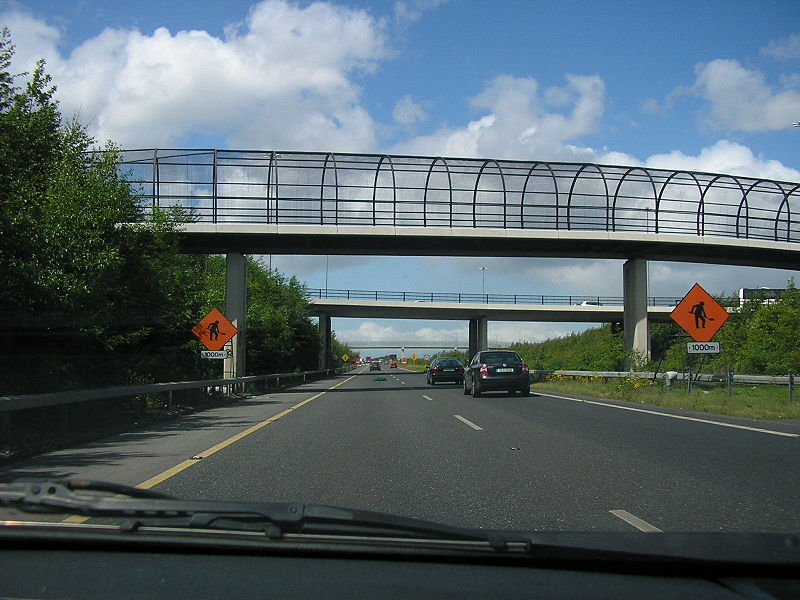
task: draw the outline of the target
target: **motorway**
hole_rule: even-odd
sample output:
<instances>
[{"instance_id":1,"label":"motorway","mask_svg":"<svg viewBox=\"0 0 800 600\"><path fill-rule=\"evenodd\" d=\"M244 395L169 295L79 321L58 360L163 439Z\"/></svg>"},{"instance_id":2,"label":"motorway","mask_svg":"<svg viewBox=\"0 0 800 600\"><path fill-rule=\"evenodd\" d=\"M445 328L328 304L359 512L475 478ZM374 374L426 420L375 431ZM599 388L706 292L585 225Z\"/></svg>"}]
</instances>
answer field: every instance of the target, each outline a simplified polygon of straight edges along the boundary
<instances>
[{"instance_id":1,"label":"motorway","mask_svg":"<svg viewBox=\"0 0 800 600\"><path fill-rule=\"evenodd\" d=\"M424 374L385 367L381 372L358 369L347 374L190 415L173 422L104 439L85 446L58 451L7 467L0 475L3 482L21 476L98 478L151 488L183 498L256 501L302 501L379 510L456 525L537 530L586 531L776 531L800 533L800 423L738 419L608 401L590 401L538 392L528 397L487 394L477 399L463 395L459 385L426 386Z\"/></svg>"}]
</instances>

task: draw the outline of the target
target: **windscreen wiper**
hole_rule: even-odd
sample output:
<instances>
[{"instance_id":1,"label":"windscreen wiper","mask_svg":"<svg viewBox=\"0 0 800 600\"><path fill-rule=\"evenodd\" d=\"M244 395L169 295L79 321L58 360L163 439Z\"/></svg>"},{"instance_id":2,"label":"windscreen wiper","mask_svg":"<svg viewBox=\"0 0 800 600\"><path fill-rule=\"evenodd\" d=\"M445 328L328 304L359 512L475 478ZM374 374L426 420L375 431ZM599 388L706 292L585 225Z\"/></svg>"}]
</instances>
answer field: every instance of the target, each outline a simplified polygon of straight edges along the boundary
<instances>
[{"instance_id":1,"label":"windscreen wiper","mask_svg":"<svg viewBox=\"0 0 800 600\"><path fill-rule=\"evenodd\" d=\"M112 483L87 480L36 480L26 479L0 485L0 504L29 512L69 513L94 517L127 519L123 527L126 531L134 531L141 525L155 523L198 529L221 529L262 531L271 538L278 539L285 533L327 534L378 537L410 537L427 539L485 541L498 550L507 548L507 540L502 536L480 530L453 527L427 521L370 511L304 503L265 503L190 501L181 500L156 492Z\"/></svg>"},{"instance_id":2,"label":"windscreen wiper","mask_svg":"<svg viewBox=\"0 0 800 600\"><path fill-rule=\"evenodd\" d=\"M702 570L714 565L734 573L745 567L800 568L800 538L791 534L747 533L535 532L461 528L405 517L364 510L312 504L189 501L177 499L157 492L107 482L73 479L69 480L21 480L0 485L0 504L30 512L69 513L101 518L122 518L119 532L132 533L152 527L194 531L258 532L273 540L279 540L289 533L304 536L336 536L340 539L377 540L388 538L395 541L443 543L452 548L492 550L501 555L523 555L540 563L584 561L598 568L605 564L617 567L621 564L645 568L673 569L685 575L687 568L696 567Z\"/></svg>"}]
</instances>

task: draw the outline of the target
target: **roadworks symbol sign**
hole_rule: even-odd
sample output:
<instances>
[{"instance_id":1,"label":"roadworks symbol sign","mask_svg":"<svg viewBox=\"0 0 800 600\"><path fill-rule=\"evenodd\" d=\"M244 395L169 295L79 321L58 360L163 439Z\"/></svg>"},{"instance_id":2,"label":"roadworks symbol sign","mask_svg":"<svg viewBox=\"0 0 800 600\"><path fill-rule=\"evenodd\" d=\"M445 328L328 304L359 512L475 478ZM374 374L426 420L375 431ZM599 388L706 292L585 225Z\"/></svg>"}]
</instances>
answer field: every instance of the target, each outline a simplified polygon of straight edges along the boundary
<instances>
[{"instance_id":1,"label":"roadworks symbol sign","mask_svg":"<svg viewBox=\"0 0 800 600\"><path fill-rule=\"evenodd\" d=\"M208 350L214 351L222 349L226 343L230 341L239 331L220 311L215 308L210 311L192 330L192 332Z\"/></svg>"},{"instance_id":2,"label":"roadworks symbol sign","mask_svg":"<svg viewBox=\"0 0 800 600\"><path fill-rule=\"evenodd\" d=\"M679 325L697 342L709 342L731 315L724 308L698 284L695 284L669 316Z\"/></svg>"}]
</instances>

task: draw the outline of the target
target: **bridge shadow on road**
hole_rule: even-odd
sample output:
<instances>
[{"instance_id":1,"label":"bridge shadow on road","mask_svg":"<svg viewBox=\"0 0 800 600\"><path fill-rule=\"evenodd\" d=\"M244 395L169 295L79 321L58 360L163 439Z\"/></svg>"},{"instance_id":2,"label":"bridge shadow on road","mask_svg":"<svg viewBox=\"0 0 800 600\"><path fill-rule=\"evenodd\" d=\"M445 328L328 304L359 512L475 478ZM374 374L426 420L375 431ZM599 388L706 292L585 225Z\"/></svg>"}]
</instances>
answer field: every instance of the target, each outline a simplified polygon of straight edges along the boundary
<instances>
[{"instance_id":1,"label":"bridge shadow on road","mask_svg":"<svg viewBox=\"0 0 800 600\"><path fill-rule=\"evenodd\" d=\"M54 478L84 477L86 469L98 466L125 469L126 461L154 459L175 453L178 461L186 459L191 452L176 451L170 438L176 438L193 431L214 431L228 429L233 433L243 430L266 417L266 414L253 414L252 409L264 406L293 405L293 401L256 397L249 400L212 408L199 412L178 417L172 420L146 424L127 432L118 433L89 442L44 454L0 467L0 482L9 482L21 477ZM247 414L227 414L240 408L247 410ZM194 451L205 450L204 441Z\"/></svg>"}]
</instances>

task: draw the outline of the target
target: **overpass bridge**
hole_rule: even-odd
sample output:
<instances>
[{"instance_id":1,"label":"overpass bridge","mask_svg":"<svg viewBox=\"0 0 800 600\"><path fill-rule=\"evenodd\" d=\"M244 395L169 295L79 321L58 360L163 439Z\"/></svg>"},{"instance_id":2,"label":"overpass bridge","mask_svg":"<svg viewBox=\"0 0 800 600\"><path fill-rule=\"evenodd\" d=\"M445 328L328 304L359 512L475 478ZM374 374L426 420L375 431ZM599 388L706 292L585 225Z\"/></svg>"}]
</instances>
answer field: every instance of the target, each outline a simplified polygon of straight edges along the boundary
<instances>
[{"instance_id":1,"label":"overpass bridge","mask_svg":"<svg viewBox=\"0 0 800 600\"><path fill-rule=\"evenodd\" d=\"M244 254L355 254L623 258L625 348L649 352L646 260L665 260L796 269L800 262L800 187L799 183L718 174L624 166L512 160L306 152L209 150L199 149L123 150L121 168L140 197L145 214L158 207L177 206L188 212L179 238L185 252L224 253L228 258L226 314L246 333ZM244 372L244 334L238 337L225 372L232 376ZM479 329L481 316L470 320L471 331ZM330 332L329 317L321 316L323 330Z\"/></svg>"},{"instance_id":2,"label":"overpass bridge","mask_svg":"<svg viewBox=\"0 0 800 600\"><path fill-rule=\"evenodd\" d=\"M490 343L488 339L488 321L559 322L601 322L622 323L624 319L624 299L615 297L503 295L499 294L446 294L410 292L389 292L357 290L313 290L307 290L311 314L318 316L323 327L328 327L331 317L460 320L469 322L469 340L458 345L472 354L479 349L494 347L506 347L511 344ZM679 298L649 299L666 301L667 305L647 307L647 322L666 322ZM420 348L427 347L419 344L391 344L377 341L375 346L356 346L347 341L352 348L374 347L379 348L411 346ZM441 349L455 347L446 342L444 346L437 344L430 347ZM314 298L315 294L321 296L334 296L334 298ZM525 300L539 303L524 304ZM372 297L382 298L378 300L366 299Z\"/></svg>"}]
</instances>

